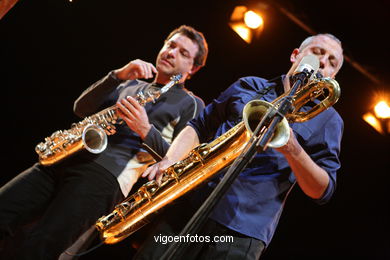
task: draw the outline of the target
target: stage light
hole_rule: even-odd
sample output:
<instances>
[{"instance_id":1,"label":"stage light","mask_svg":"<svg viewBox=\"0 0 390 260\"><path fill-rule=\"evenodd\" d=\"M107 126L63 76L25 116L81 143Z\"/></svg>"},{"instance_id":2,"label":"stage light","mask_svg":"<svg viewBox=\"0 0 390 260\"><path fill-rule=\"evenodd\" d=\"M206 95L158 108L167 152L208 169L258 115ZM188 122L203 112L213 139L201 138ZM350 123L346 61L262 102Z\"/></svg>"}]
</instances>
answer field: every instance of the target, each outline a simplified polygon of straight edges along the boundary
<instances>
[{"instance_id":1,"label":"stage light","mask_svg":"<svg viewBox=\"0 0 390 260\"><path fill-rule=\"evenodd\" d=\"M254 37L258 37L261 33L263 29L264 24L264 20L260 10L265 10L266 6L262 4L258 4L255 8L249 8L243 5L235 7L230 18L229 26L247 43L251 43Z\"/></svg>"},{"instance_id":2,"label":"stage light","mask_svg":"<svg viewBox=\"0 0 390 260\"><path fill-rule=\"evenodd\" d=\"M263 18L258 14L253 11L247 11L246 13L245 11L244 18L245 23L249 28L253 29L257 29L261 26L263 25Z\"/></svg>"},{"instance_id":3,"label":"stage light","mask_svg":"<svg viewBox=\"0 0 390 260\"><path fill-rule=\"evenodd\" d=\"M378 118L390 118L390 108L388 104L384 101L383 100L379 102L378 102L376 106L374 108L375 113Z\"/></svg>"},{"instance_id":4,"label":"stage light","mask_svg":"<svg viewBox=\"0 0 390 260\"><path fill-rule=\"evenodd\" d=\"M374 107L373 111L368 112L363 115L363 119L378 132L384 135L389 134L390 134L390 108L386 101L384 100L380 100Z\"/></svg>"},{"instance_id":5,"label":"stage light","mask_svg":"<svg viewBox=\"0 0 390 260\"><path fill-rule=\"evenodd\" d=\"M248 43L250 43L252 39L252 38L251 34L250 29L245 26L241 24L234 24L236 25L231 25L232 29L243 39Z\"/></svg>"}]
</instances>

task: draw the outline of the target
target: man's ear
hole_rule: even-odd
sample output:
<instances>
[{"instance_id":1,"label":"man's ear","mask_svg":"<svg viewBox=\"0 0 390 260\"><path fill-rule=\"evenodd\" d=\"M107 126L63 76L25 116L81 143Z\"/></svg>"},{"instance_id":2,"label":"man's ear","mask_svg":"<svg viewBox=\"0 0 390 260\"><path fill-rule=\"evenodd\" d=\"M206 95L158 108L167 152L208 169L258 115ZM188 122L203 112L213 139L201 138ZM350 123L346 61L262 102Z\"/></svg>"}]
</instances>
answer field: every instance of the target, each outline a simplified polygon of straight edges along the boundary
<instances>
[{"instance_id":1,"label":"man's ear","mask_svg":"<svg viewBox=\"0 0 390 260\"><path fill-rule=\"evenodd\" d=\"M299 54L300 53L298 48L295 48L291 54L290 57L290 61L293 63L296 61L298 53Z\"/></svg>"},{"instance_id":2,"label":"man's ear","mask_svg":"<svg viewBox=\"0 0 390 260\"><path fill-rule=\"evenodd\" d=\"M194 65L193 66L190 71L189 73L191 77L193 75L202 67L200 66L198 66Z\"/></svg>"}]
</instances>

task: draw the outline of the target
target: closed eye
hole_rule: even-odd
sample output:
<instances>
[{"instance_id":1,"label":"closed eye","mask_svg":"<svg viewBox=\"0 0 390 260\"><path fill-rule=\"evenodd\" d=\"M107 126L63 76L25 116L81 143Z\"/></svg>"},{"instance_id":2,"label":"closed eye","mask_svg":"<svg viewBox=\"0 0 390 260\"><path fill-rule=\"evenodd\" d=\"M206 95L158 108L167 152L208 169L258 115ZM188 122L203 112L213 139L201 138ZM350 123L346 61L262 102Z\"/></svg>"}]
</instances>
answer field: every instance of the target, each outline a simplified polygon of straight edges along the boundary
<instances>
[{"instance_id":1,"label":"closed eye","mask_svg":"<svg viewBox=\"0 0 390 260\"><path fill-rule=\"evenodd\" d=\"M180 54L186 58L190 58L190 55L188 51L184 49L181 49L180 52Z\"/></svg>"}]
</instances>

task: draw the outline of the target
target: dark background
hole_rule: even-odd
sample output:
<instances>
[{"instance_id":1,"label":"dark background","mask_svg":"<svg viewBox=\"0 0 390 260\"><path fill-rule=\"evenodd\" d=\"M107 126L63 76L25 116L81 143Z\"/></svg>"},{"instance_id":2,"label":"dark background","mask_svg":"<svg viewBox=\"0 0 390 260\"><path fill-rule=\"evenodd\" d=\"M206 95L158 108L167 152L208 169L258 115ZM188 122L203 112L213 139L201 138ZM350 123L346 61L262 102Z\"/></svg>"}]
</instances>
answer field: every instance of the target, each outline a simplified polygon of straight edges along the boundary
<instances>
[{"instance_id":1,"label":"dark background","mask_svg":"<svg viewBox=\"0 0 390 260\"><path fill-rule=\"evenodd\" d=\"M153 62L165 38L170 31L182 24L190 25L203 32L208 41L210 52L206 67L199 71L186 85L208 103L239 77L253 75L265 77L274 77L289 70L289 54L309 34L273 7L268 9L264 30L260 38L249 45L239 38L228 26L228 21L233 8L240 1L134 1L116 0L112 1L76 0L72 3L63 0L25 1L16 4L0 22L0 37L1 87L5 94L2 99L3 158L2 184L36 161L35 145L56 130L69 128L70 124L79 120L72 112L73 102L84 89L113 69L119 68L131 60L138 58ZM317 259L321 258L390 259L389 214L389 136L380 135L364 122L361 117L381 93L390 94L388 27L390 23L390 5L388 0L375 0L363 2L333 0L325 1L287 0L278 2L316 31L333 33L343 41L345 53L369 71L380 83L374 83L346 62L337 78L342 90L341 99L335 106L345 121L345 127L341 156L342 166L338 175L338 186L334 197L327 205L319 206L311 201L297 188L291 194L273 241L265 253L263 259ZM82 258L89 259L105 258L109 256L127 260L131 252L129 239L113 246L104 246Z\"/></svg>"}]
</instances>

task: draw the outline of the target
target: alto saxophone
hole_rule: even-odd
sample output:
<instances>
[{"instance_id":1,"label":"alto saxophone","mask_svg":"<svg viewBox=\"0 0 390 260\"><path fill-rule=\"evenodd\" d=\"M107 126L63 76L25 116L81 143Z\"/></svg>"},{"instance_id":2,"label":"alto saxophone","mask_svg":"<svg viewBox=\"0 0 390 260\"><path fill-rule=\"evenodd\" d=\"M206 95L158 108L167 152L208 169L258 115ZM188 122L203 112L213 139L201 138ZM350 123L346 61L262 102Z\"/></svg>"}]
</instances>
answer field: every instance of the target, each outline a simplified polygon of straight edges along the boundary
<instances>
[{"instance_id":1,"label":"alto saxophone","mask_svg":"<svg viewBox=\"0 0 390 260\"><path fill-rule=\"evenodd\" d=\"M67 130L59 130L53 133L50 137L46 137L44 142L39 143L35 148L35 150L39 157L40 164L45 166L52 165L59 162L81 150L85 149L90 152L96 154L103 152L107 146L107 135L113 135L115 132L115 124L121 124L123 121L117 116L117 106L114 105L83 119L82 121L72 124L71 128ZM148 89L145 93L142 91L138 92L135 98L139 104L143 106L149 102L154 102L164 93L180 81L182 75L179 74L171 77L170 82L165 85L161 89L155 88Z\"/></svg>"},{"instance_id":2,"label":"alto saxophone","mask_svg":"<svg viewBox=\"0 0 390 260\"><path fill-rule=\"evenodd\" d=\"M227 132L208 144L202 144L190 152L187 158L172 165L164 171L160 187L154 180L145 184L136 192L115 207L113 212L98 219L95 225L103 242L107 244L111 244L119 242L150 222L157 212L168 204L192 190L212 177L219 171L232 163L244 149L254 130L269 108L277 106L286 95L285 93L271 103L261 100L253 100L246 104L243 110L243 120ZM289 138L289 127L288 122L303 122L309 120L337 102L340 95L340 88L338 82L329 78L313 79L294 95L294 111L286 116L278 125L274 135L267 147L276 148L285 145ZM321 95L328 96L307 112L298 112L302 106Z\"/></svg>"}]
</instances>

